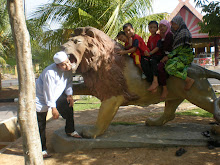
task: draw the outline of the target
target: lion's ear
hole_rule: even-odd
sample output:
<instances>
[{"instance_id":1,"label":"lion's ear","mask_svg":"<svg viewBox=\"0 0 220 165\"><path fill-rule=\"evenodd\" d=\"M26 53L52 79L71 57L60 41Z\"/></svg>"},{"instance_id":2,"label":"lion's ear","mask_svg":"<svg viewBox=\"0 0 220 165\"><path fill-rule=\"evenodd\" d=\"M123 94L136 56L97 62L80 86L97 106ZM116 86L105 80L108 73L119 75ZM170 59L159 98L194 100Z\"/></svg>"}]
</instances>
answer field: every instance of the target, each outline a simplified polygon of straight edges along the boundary
<instances>
[{"instance_id":1,"label":"lion's ear","mask_svg":"<svg viewBox=\"0 0 220 165\"><path fill-rule=\"evenodd\" d=\"M86 30L82 27L79 28L75 29L74 31L74 35L77 35L75 36L80 35L86 32L83 32Z\"/></svg>"},{"instance_id":2,"label":"lion's ear","mask_svg":"<svg viewBox=\"0 0 220 165\"><path fill-rule=\"evenodd\" d=\"M86 35L91 36L89 37L95 38L95 34L91 29L87 29L86 31Z\"/></svg>"}]
</instances>

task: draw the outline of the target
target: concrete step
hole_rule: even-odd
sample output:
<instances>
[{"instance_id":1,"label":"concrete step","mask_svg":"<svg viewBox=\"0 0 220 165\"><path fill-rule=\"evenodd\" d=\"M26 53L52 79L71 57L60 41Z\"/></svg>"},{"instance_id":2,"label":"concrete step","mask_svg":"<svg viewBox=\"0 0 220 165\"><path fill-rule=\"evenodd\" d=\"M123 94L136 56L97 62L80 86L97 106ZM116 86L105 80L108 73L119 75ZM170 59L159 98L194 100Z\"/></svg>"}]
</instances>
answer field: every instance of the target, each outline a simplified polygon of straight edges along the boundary
<instances>
[{"instance_id":1,"label":"concrete step","mask_svg":"<svg viewBox=\"0 0 220 165\"><path fill-rule=\"evenodd\" d=\"M181 146L206 146L207 144L208 138L203 136L201 133L211 129L211 125L207 125L188 123L180 123L176 124L170 123L172 124L167 124L163 126L158 126L132 125L126 126L124 125L110 126L106 132L101 136L94 139L80 139L69 137L65 134L64 128L59 129L54 132L53 141L53 145L55 152L68 152L80 150L84 150L98 148L127 148L150 147ZM75 127L79 133L84 129L93 127L89 125L76 125Z\"/></svg>"}]
</instances>

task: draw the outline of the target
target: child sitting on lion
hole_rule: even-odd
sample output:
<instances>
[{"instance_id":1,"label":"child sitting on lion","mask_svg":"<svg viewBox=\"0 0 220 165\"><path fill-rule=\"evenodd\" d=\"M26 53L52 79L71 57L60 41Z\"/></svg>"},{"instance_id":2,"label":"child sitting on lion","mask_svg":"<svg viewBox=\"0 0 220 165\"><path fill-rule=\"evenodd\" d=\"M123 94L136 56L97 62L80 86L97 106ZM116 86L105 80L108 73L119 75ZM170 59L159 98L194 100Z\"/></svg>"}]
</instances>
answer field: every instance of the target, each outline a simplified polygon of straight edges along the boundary
<instances>
[{"instance_id":1,"label":"child sitting on lion","mask_svg":"<svg viewBox=\"0 0 220 165\"><path fill-rule=\"evenodd\" d=\"M145 54L149 54L149 50L150 51L144 41L139 35L135 34L135 31L131 23L126 23L123 27L124 32L127 38L127 41L126 38L123 40L121 40L122 36L121 38L122 33L117 36L118 39L126 43L126 47L128 45L129 47L129 41L131 42L132 40L132 46L131 46L126 50L121 50L118 52L120 55L124 55L130 53L131 53L131 57L133 58L134 62L142 72L143 73L143 72L140 61L141 60L141 56L144 56ZM144 78L144 73L143 75L142 73L142 78Z\"/></svg>"}]
</instances>

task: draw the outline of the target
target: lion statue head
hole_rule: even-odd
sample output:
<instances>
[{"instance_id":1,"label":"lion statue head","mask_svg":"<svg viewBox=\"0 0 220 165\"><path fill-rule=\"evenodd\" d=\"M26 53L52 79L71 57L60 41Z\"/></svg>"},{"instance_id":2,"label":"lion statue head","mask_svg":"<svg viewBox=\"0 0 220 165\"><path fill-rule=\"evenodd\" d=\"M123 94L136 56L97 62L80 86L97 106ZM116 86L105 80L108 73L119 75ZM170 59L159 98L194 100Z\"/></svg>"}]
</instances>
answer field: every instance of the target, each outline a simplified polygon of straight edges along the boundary
<instances>
[{"instance_id":1,"label":"lion statue head","mask_svg":"<svg viewBox=\"0 0 220 165\"><path fill-rule=\"evenodd\" d=\"M120 49L121 49L120 45L118 44L103 32L95 28L91 27L82 27L74 30L74 34L72 36L66 43L62 45L62 47L66 53L70 56L70 60L73 65L73 71L77 71L76 70L80 73L84 73L90 70L90 69L94 69L96 71L100 68L103 63L111 63L113 59L114 61L115 55L115 50Z\"/></svg>"},{"instance_id":2,"label":"lion statue head","mask_svg":"<svg viewBox=\"0 0 220 165\"><path fill-rule=\"evenodd\" d=\"M124 48L118 43L112 39L103 32L95 28L91 27L81 27L74 30L74 34L67 42L62 45L63 50L70 56L70 60L72 64L73 68L73 72L76 72L82 74L86 86L93 90L91 92L92 94L101 100L103 100L115 95L116 96L121 94L125 96L129 100L134 99L134 96L131 94L129 94L125 78L123 74L123 69L125 65L124 58L126 57L117 55L117 50ZM121 88L118 87L120 84Z\"/></svg>"}]
</instances>

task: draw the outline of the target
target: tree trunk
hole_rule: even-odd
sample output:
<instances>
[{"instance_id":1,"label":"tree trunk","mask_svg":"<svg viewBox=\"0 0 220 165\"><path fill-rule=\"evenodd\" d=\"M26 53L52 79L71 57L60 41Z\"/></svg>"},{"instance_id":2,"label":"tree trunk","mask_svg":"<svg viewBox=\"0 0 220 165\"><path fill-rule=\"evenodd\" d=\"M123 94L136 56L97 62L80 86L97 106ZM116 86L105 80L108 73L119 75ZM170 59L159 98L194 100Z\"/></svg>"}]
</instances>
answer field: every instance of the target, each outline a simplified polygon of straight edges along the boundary
<instances>
[{"instance_id":1,"label":"tree trunk","mask_svg":"<svg viewBox=\"0 0 220 165\"><path fill-rule=\"evenodd\" d=\"M25 164L38 165L44 164L43 161L39 131L37 121L36 113L35 94L35 81L32 63L32 60L30 44L30 39L25 20L24 15L23 0L7 0L8 5L8 9L12 31L15 43L16 51L16 56L19 84L19 103L18 120L21 128L21 132L23 140L23 149L25 160Z\"/></svg>"}]
</instances>

